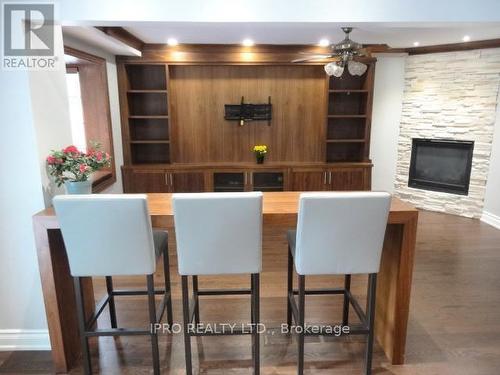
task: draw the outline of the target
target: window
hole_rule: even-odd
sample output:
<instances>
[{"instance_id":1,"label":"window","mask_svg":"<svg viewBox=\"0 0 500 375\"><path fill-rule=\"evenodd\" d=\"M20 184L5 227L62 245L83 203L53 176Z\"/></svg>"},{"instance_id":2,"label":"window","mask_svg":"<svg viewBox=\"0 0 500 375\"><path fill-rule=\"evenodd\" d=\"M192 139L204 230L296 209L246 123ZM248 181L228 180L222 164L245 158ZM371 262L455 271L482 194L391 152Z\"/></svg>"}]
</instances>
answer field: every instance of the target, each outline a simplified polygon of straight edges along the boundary
<instances>
[{"instance_id":1,"label":"window","mask_svg":"<svg viewBox=\"0 0 500 375\"><path fill-rule=\"evenodd\" d=\"M94 142L100 143L103 151L110 153L113 163L109 169L96 172L93 176L93 191L98 192L113 184L116 180L114 158L112 131L107 78L105 59L69 47L65 47L66 68L67 72L66 77L69 101L69 108L73 142L80 150L85 150Z\"/></svg>"},{"instance_id":2,"label":"window","mask_svg":"<svg viewBox=\"0 0 500 375\"><path fill-rule=\"evenodd\" d=\"M85 133L81 92L79 78L80 80L79 74L77 69L69 69L66 75L66 79L69 102L69 109L73 144L80 150L86 151L87 147L87 143Z\"/></svg>"}]
</instances>

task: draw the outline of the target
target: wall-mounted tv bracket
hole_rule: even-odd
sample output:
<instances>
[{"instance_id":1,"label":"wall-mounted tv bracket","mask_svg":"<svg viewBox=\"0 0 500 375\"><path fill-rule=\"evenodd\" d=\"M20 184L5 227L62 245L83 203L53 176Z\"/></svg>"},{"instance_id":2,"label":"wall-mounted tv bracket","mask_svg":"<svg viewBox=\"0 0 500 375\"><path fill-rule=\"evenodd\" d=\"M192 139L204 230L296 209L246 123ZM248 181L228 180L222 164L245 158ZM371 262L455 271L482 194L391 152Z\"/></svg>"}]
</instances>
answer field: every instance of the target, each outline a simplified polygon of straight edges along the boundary
<instances>
[{"instance_id":1,"label":"wall-mounted tv bracket","mask_svg":"<svg viewBox=\"0 0 500 375\"><path fill-rule=\"evenodd\" d=\"M240 105L226 104L225 107L225 114L224 116L225 120L237 120L240 126L244 125L246 121L267 121L269 127L271 125L272 111L271 96L268 97L268 104L252 104L244 102L244 96L242 96Z\"/></svg>"}]
</instances>

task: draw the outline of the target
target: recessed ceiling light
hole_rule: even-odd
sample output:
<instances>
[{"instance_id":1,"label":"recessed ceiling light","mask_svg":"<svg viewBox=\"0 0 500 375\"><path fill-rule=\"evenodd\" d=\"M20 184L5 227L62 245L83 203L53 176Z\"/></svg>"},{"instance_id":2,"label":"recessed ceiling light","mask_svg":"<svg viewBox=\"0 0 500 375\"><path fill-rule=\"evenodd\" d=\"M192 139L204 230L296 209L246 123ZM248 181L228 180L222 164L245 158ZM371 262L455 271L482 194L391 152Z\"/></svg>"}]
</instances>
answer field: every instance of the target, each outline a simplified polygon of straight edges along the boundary
<instances>
[{"instance_id":1,"label":"recessed ceiling light","mask_svg":"<svg viewBox=\"0 0 500 375\"><path fill-rule=\"evenodd\" d=\"M319 41L318 45L322 47L326 47L330 45L330 43L328 39L327 39L324 38Z\"/></svg>"},{"instance_id":2,"label":"recessed ceiling light","mask_svg":"<svg viewBox=\"0 0 500 375\"><path fill-rule=\"evenodd\" d=\"M167 43L170 46L177 46L178 44L178 43L177 39L173 38L168 38Z\"/></svg>"},{"instance_id":3,"label":"recessed ceiling light","mask_svg":"<svg viewBox=\"0 0 500 375\"><path fill-rule=\"evenodd\" d=\"M254 46L255 43L254 42L252 39L247 38L243 40L242 43L243 46L248 47Z\"/></svg>"},{"instance_id":4,"label":"recessed ceiling light","mask_svg":"<svg viewBox=\"0 0 500 375\"><path fill-rule=\"evenodd\" d=\"M421 44L417 41L415 41L413 44L413 46L417 47Z\"/></svg>"},{"instance_id":5,"label":"recessed ceiling light","mask_svg":"<svg viewBox=\"0 0 500 375\"><path fill-rule=\"evenodd\" d=\"M462 38L463 42L467 42L471 40L470 36L468 35L466 35Z\"/></svg>"}]
</instances>

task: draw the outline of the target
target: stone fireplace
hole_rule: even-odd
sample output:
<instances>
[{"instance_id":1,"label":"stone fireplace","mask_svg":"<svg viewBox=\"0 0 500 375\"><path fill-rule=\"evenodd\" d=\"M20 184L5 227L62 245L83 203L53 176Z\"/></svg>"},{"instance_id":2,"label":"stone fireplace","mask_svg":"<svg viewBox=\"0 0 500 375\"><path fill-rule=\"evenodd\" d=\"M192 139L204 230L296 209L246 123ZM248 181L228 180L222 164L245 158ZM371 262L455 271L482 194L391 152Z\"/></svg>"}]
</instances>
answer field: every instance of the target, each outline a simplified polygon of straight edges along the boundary
<instances>
[{"instance_id":1,"label":"stone fireplace","mask_svg":"<svg viewBox=\"0 0 500 375\"><path fill-rule=\"evenodd\" d=\"M408 56L406 63L404 95L398 147L398 157L395 184L395 195L414 204L419 208L477 218L481 217L488 174L500 82L500 49L489 49L458 52ZM412 151L414 151L414 140L451 140L458 144L471 145L470 154L460 152L458 148L450 148L440 155L438 149L426 148L419 160L428 163L434 156L434 164L428 169L412 172ZM445 168L451 157L459 158L458 164L467 166L467 156L471 171L456 169L447 176L439 176L438 169ZM448 179L449 186L455 184L457 190L444 192L444 188L442 179ZM438 179L429 182L429 177ZM427 185L423 190L422 183ZM468 188L463 187L467 182Z\"/></svg>"}]
</instances>

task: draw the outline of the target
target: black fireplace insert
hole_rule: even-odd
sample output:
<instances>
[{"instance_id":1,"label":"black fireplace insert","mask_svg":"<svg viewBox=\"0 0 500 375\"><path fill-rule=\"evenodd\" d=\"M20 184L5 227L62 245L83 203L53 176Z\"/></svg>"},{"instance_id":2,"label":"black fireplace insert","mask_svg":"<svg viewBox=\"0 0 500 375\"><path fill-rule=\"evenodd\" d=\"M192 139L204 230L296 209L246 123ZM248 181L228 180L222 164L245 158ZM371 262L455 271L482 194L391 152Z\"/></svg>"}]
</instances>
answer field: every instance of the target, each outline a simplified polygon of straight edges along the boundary
<instances>
[{"instance_id":1,"label":"black fireplace insert","mask_svg":"<svg viewBox=\"0 0 500 375\"><path fill-rule=\"evenodd\" d=\"M474 145L474 141L464 141L414 138L413 141L408 186L414 188L443 192L462 195L468 195L472 162L472 158Z\"/></svg>"}]
</instances>

